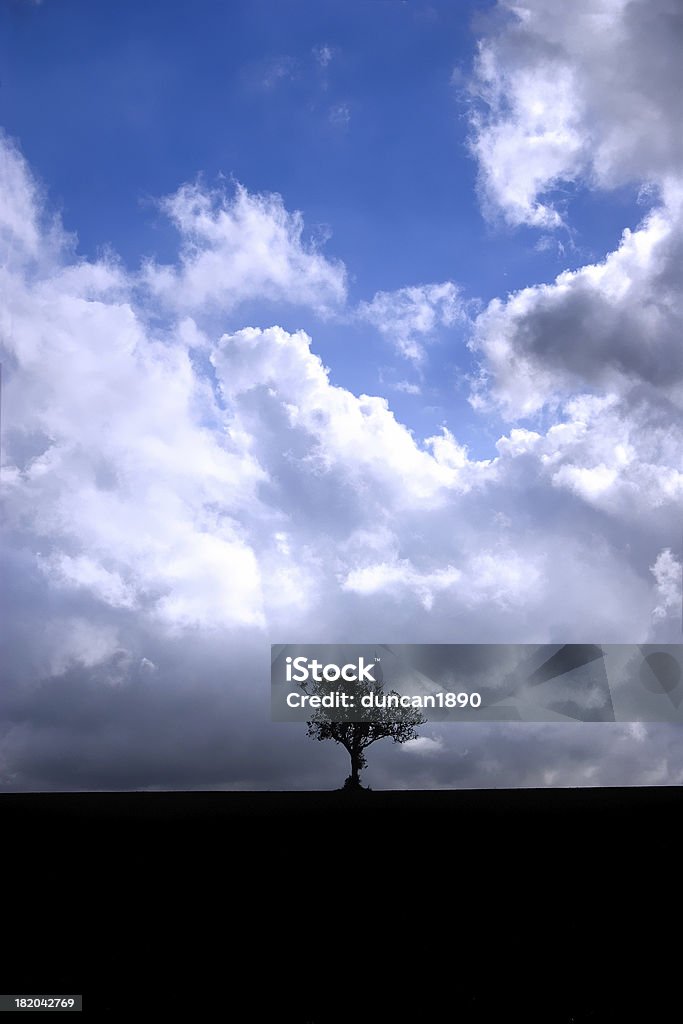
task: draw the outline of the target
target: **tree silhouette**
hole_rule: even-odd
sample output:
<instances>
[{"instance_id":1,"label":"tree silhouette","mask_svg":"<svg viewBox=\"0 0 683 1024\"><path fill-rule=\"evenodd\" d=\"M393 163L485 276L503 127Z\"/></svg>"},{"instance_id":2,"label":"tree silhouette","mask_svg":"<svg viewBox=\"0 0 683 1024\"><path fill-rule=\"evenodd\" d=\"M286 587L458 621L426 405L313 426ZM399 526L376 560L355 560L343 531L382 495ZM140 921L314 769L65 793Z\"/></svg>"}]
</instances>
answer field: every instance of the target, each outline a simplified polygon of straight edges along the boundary
<instances>
[{"instance_id":1,"label":"tree silhouette","mask_svg":"<svg viewBox=\"0 0 683 1024\"><path fill-rule=\"evenodd\" d=\"M351 763L351 773L345 781L343 788L347 790L361 790L360 774L367 764L365 752L370 745L381 739L390 739L395 743L402 744L417 737L416 727L425 722L425 718L420 711L410 707L380 707L360 708L360 698L371 694L381 703L383 697L399 697L396 691L384 691L381 668L376 664L373 673L377 681L372 684L365 681L354 682L349 689L353 693L356 703L354 709L336 708L334 713L323 708L317 711L307 723L307 736L319 741L332 740L345 748L349 755ZM324 696L340 689L338 684L322 681L301 684L301 688L310 695Z\"/></svg>"}]
</instances>

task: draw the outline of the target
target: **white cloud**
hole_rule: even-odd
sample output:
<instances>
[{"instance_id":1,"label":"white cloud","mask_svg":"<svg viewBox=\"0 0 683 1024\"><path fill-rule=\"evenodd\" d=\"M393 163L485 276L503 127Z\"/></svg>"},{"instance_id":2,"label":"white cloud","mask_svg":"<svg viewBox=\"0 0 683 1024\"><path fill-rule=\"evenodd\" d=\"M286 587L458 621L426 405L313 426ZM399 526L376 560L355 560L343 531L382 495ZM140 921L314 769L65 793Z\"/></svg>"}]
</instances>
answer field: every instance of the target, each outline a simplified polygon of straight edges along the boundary
<instances>
[{"instance_id":1,"label":"white cloud","mask_svg":"<svg viewBox=\"0 0 683 1024\"><path fill-rule=\"evenodd\" d=\"M429 571L419 571L408 559L399 559L389 562L372 563L351 571L343 581L343 589L363 595L383 594L401 599L406 591L415 594L426 611L432 611L438 593L450 591L457 604L470 608L484 605L490 610L510 607L528 599L534 600L543 583L542 558L536 557L539 564L535 564L527 558L498 549L489 551L483 550L462 559L462 568L450 565Z\"/></svg>"},{"instance_id":2,"label":"white cloud","mask_svg":"<svg viewBox=\"0 0 683 1024\"><path fill-rule=\"evenodd\" d=\"M357 315L377 328L384 337L405 357L418 364L425 359L425 346L436 335L440 328L466 321L463 302L457 287L452 281L443 283L404 287L392 292L377 292L371 302L362 302L358 308Z\"/></svg>"},{"instance_id":3,"label":"white cloud","mask_svg":"<svg viewBox=\"0 0 683 1024\"><path fill-rule=\"evenodd\" d=\"M648 731L646 726L643 723L635 722L628 725L628 732L631 737L639 743L644 743L648 736Z\"/></svg>"},{"instance_id":4,"label":"white cloud","mask_svg":"<svg viewBox=\"0 0 683 1024\"><path fill-rule=\"evenodd\" d=\"M132 587L125 583L118 572L110 571L87 555L72 557L66 554L60 554L48 559L37 558L38 564L46 574L57 585L81 587L94 592L107 604L113 607L133 607L135 603L134 591Z\"/></svg>"},{"instance_id":5,"label":"white cloud","mask_svg":"<svg viewBox=\"0 0 683 1024\"><path fill-rule=\"evenodd\" d=\"M24 265L37 261L43 263L51 256L53 249L64 237L56 221L50 222L43 212L41 191L36 181L29 173L25 160L14 143L0 129L0 179L2 186L0 193L0 268L10 265Z\"/></svg>"},{"instance_id":6,"label":"white cloud","mask_svg":"<svg viewBox=\"0 0 683 1024\"><path fill-rule=\"evenodd\" d=\"M664 2L606 2L565 6L531 2L520 6L498 5L510 15L481 45L475 87L487 105L475 115L474 149L480 164L482 192L488 204L502 210L509 223L551 227L559 224L561 211L548 192L561 181L575 181L605 189L629 182L642 185L656 205L635 231L626 230L617 249L600 262L560 274L552 284L532 286L488 305L475 322L470 346L481 356L480 377L473 388L472 404L480 410L500 409L510 420L543 414L553 424L542 432L516 427L498 443L501 455L536 471L565 499L569 496L609 517L613 537L626 528L630 558L645 564L636 553L639 535L650 534L648 564L657 583L650 607L654 628L671 629L680 609L678 564L667 545L678 541L677 513L683 493L683 367L680 340L683 323L683 292L678 271L683 251L681 204L683 168L676 81L681 67L675 60L682 28L680 9Z\"/></svg>"},{"instance_id":7,"label":"white cloud","mask_svg":"<svg viewBox=\"0 0 683 1024\"><path fill-rule=\"evenodd\" d=\"M249 300L296 302L321 310L344 301L344 270L302 242L302 224L278 199L251 196L242 189L231 202L187 187L167 203L182 235L179 259L166 267L149 266L141 279L111 258L80 262L40 205L40 196L21 158L12 150L0 163L21 215L8 206L0 221L12 243L2 270L4 394L2 565L12 643L2 660L17 725L8 746L7 776L71 785L86 772L90 784L173 785L179 771L183 780L266 786L282 769L282 750L295 750L295 740L266 725L267 639L296 636L325 641L376 641L378 637L441 641L663 640L677 636L672 537L678 538L681 442L674 396L657 405L650 395L656 381L626 364L614 370L610 392L557 397L554 422L511 427L491 459L475 460L449 429L422 440L396 419L386 399L335 387L306 332L246 327L219 335L201 316L207 303L219 314ZM449 282L377 295L367 313L394 340L420 345L461 317L458 290ZM493 778L478 754L463 767L448 749L430 785L466 770L470 779ZM574 378L559 359L546 394L574 390ZM515 403L512 382L499 368L491 379L495 400ZM495 370L489 310L477 327L482 352ZM577 760L560 763L560 779L571 779L595 753L595 741ZM518 765L519 754L499 738L497 764ZM673 753L652 768L652 776L677 767ZM539 780L538 764L509 777ZM515 316L500 309L503 341ZM53 721L47 746L44 728L24 724ZM303 766L291 776L315 784ZM83 707L79 726L63 722ZM547 740L545 761L557 752Z\"/></svg>"},{"instance_id":8,"label":"white cloud","mask_svg":"<svg viewBox=\"0 0 683 1024\"><path fill-rule=\"evenodd\" d=\"M549 192L563 182L585 181L602 189L633 182L653 182L660 186L679 176L683 160L683 136L680 131L680 97L683 87L680 53L683 36L683 14L678 0L578 0L572 4L550 3L545 0L498 0L499 26L480 42L471 94L479 101L474 111L472 148L480 164L482 192L487 202L502 212L510 224L526 223L545 228L558 226L563 216Z\"/></svg>"},{"instance_id":9,"label":"white cloud","mask_svg":"<svg viewBox=\"0 0 683 1024\"><path fill-rule=\"evenodd\" d=\"M416 593L423 607L429 612L433 607L435 594L452 587L461 579L462 573L456 568L450 565L430 572L420 572L407 560L399 560L393 563L380 563L372 565L366 565L349 573L343 582L342 588L361 595L398 592L405 588Z\"/></svg>"},{"instance_id":10,"label":"white cloud","mask_svg":"<svg viewBox=\"0 0 683 1024\"><path fill-rule=\"evenodd\" d=\"M351 111L348 103L339 103L332 106L329 110L328 115L328 119L331 124L338 127L345 128L349 125L351 118Z\"/></svg>"},{"instance_id":11,"label":"white cloud","mask_svg":"<svg viewBox=\"0 0 683 1024\"><path fill-rule=\"evenodd\" d=\"M485 376L474 400L480 404L496 399L510 416L532 414L547 403L590 386L625 391L639 382L656 386L659 397L679 402L683 397L683 351L679 342L683 328L683 289L678 271L683 255L683 190L671 186L666 193L667 203L651 212L636 231L625 230L620 246L600 263L561 273L552 284L528 286L504 300L494 299L476 321L470 346L484 356Z\"/></svg>"},{"instance_id":12,"label":"white cloud","mask_svg":"<svg viewBox=\"0 0 683 1024\"><path fill-rule=\"evenodd\" d=\"M172 311L195 314L210 309L225 312L246 301L255 299L309 306L323 313L343 302L346 294L345 270L341 262L327 260L316 245L303 239L303 219L300 213L288 213L279 195L254 195L238 184L232 199L219 191L207 191L196 185L186 185L162 202L162 209L171 219L182 237L179 263L171 266L148 263L142 278L154 297Z\"/></svg>"},{"instance_id":13,"label":"white cloud","mask_svg":"<svg viewBox=\"0 0 683 1024\"><path fill-rule=\"evenodd\" d=\"M58 676L74 665L90 668L103 662L114 655L118 649L117 629L114 624L100 624L79 616L64 616L58 615L43 626L47 631L46 638L49 650L49 659L46 667L51 675Z\"/></svg>"},{"instance_id":14,"label":"white cloud","mask_svg":"<svg viewBox=\"0 0 683 1024\"><path fill-rule=\"evenodd\" d=\"M474 150L479 161L485 203L501 210L509 223L551 227L560 223L562 209L554 204L550 189L566 180L605 190L632 181L654 206L635 230L625 230L618 248L599 262L559 275L553 283L526 287L504 299L494 299L474 322L470 346L482 358L470 400L478 411L500 411L512 422L531 417L529 427L514 426L497 445L503 461L523 467L527 480L541 480L572 508L575 500L607 517L603 536L621 539L630 564L651 570L657 584L649 605L654 630L672 635L680 609L678 563L670 548L679 542L678 511L683 494L683 367L680 341L683 324L683 292L679 271L683 250L683 168L677 83L681 68L675 57L683 32L680 8L663 0L651 4L613 0L568 6L533 2L513 6L504 0L497 9L505 15L481 45L474 86L486 103L475 115ZM647 534L647 556L636 552ZM587 591L596 599L595 581Z\"/></svg>"},{"instance_id":15,"label":"white cloud","mask_svg":"<svg viewBox=\"0 0 683 1024\"><path fill-rule=\"evenodd\" d=\"M444 741L439 737L418 736L417 738L408 741L402 745L403 752L422 757L432 757L441 753L444 748Z\"/></svg>"},{"instance_id":16,"label":"white cloud","mask_svg":"<svg viewBox=\"0 0 683 1024\"><path fill-rule=\"evenodd\" d=\"M167 622L262 622L258 570L234 513L254 498L255 488L265 476L239 436L232 437L207 380L196 376L186 343L197 338L184 322L161 341L148 332L142 312L131 304L132 285L121 272L101 264L62 267L44 276L24 275L20 261L4 268L6 373L4 401L6 525L44 556L39 562L52 585L86 590L111 607L147 608Z\"/></svg>"},{"instance_id":17,"label":"white cloud","mask_svg":"<svg viewBox=\"0 0 683 1024\"><path fill-rule=\"evenodd\" d=\"M410 395L421 395L421 387L417 384L406 381L399 381L395 386L395 390Z\"/></svg>"},{"instance_id":18,"label":"white cloud","mask_svg":"<svg viewBox=\"0 0 683 1024\"><path fill-rule=\"evenodd\" d=\"M262 88L269 91L276 88L284 82L293 80L296 76L297 72L297 66L296 62L292 57L285 55L273 59L266 64L262 72L262 76L260 82Z\"/></svg>"},{"instance_id":19,"label":"white cloud","mask_svg":"<svg viewBox=\"0 0 683 1024\"><path fill-rule=\"evenodd\" d=\"M148 327L145 293L136 291L136 278L111 261L73 264L65 251L62 265L27 277L18 263L5 269L13 329L4 337L10 358L6 392L6 520L22 548L41 553L35 563L54 592L84 594L113 611L131 611L166 630L227 628L286 629L309 621L312 608L344 633L381 628L382 621L407 622L430 635L454 617L466 636L486 638L533 629L533 640L550 638L559 621L577 635L597 618L582 605L587 586L607 594L597 615L607 635L648 631L656 597L648 568L665 545L681 491L674 458L677 439L666 422L644 426L620 400L573 399L546 433L515 429L500 441L497 458L476 461L447 429L420 442L394 415L385 399L333 386L306 333L248 327L213 341L185 312L162 333ZM394 306L386 294L373 303L373 315L393 309L399 325L424 337L437 320L449 322L460 313L457 290L450 284L401 290ZM220 278L230 295L235 251L251 251L251 217L227 213L232 237L221 273L213 261L202 284L200 259L189 261L198 294ZM606 515L626 530L648 509L658 510L650 531L637 536L631 561L596 516ZM199 199L200 237L224 239L222 217L210 203L205 225ZM181 293L189 262L186 253L170 271ZM298 264L303 287L312 287L308 262ZM216 378L199 369L196 356L208 361ZM557 519L557 499L573 511ZM276 220L290 223L278 200ZM236 294L245 294L238 267ZM618 588L619 600L607 597L611 585Z\"/></svg>"},{"instance_id":20,"label":"white cloud","mask_svg":"<svg viewBox=\"0 0 683 1024\"><path fill-rule=\"evenodd\" d=\"M683 566L676 559L670 549L666 548L659 553L654 563L650 568L656 580L657 603L653 610L653 619L658 620L666 619L670 616L680 620L683 613L683 599L682 588Z\"/></svg>"},{"instance_id":21,"label":"white cloud","mask_svg":"<svg viewBox=\"0 0 683 1024\"><path fill-rule=\"evenodd\" d=\"M353 498L370 486L381 486L396 504L409 506L430 499L437 501L448 489L467 490L480 480L487 463L469 463L463 450L447 432L426 440L424 448L418 445L408 429L397 421L385 398L365 395L356 396L343 388L330 385L326 368L310 348L311 340L302 330L292 335L277 326L266 330L246 328L233 335L223 335L211 358L226 400L234 400L254 390L259 390L263 419L267 416L266 408L278 409L285 415L292 442L302 433L306 452L303 462L314 475L338 474Z\"/></svg>"},{"instance_id":22,"label":"white cloud","mask_svg":"<svg viewBox=\"0 0 683 1024\"><path fill-rule=\"evenodd\" d=\"M334 54L334 50L329 45L319 45L313 47L312 53L318 64L324 69L329 65L333 58Z\"/></svg>"}]
</instances>

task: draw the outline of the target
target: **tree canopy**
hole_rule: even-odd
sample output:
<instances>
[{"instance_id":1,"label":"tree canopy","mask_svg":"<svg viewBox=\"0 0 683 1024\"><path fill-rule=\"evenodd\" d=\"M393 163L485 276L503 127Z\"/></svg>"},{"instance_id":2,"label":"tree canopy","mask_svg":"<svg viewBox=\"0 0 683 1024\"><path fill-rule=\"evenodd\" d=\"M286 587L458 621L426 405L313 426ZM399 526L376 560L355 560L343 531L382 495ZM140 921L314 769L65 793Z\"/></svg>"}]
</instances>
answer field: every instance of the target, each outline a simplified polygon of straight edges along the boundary
<instances>
[{"instance_id":1,"label":"tree canopy","mask_svg":"<svg viewBox=\"0 0 683 1024\"><path fill-rule=\"evenodd\" d=\"M372 744L382 739L389 739L393 742L401 744L417 738L417 727L427 720L421 712L411 707L383 707L383 698L387 696L399 696L396 691L385 691L381 671L378 664L375 669L376 682L359 681L353 683L354 708L337 707L333 710L325 708L318 709L307 723L307 736L319 741L330 740L343 746L350 756L351 772L344 784L344 789L361 789L360 774L367 764L366 751ZM338 684L323 680L301 685L305 693L325 696L339 689ZM372 698L372 707L366 707L361 704L361 697Z\"/></svg>"}]
</instances>

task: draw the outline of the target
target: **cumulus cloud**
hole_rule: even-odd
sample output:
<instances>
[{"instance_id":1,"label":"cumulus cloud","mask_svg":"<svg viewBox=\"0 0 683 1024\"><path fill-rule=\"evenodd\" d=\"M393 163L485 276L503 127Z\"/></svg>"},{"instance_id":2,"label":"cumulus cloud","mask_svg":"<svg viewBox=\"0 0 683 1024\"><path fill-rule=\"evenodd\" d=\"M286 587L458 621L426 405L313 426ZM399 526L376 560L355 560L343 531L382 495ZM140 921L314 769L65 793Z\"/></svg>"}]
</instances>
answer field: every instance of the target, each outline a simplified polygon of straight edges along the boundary
<instances>
[{"instance_id":1,"label":"cumulus cloud","mask_svg":"<svg viewBox=\"0 0 683 1024\"><path fill-rule=\"evenodd\" d=\"M425 359L425 345L434 338L438 330L467 320L463 301L456 285L450 282L406 287L390 292L377 292L371 301L360 303L357 314L360 318L372 324L396 349L401 355L417 364Z\"/></svg>"},{"instance_id":2,"label":"cumulus cloud","mask_svg":"<svg viewBox=\"0 0 683 1024\"><path fill-rule=\"evenodd\" d=\"M26 266L32 262L46 263L54 253L55 247L66 246L67 239L57 218L49 217L43 206L41 192L37 182L27 171L25 162L15 143L0 129L0 179L2 186L0 193L0 265Z\"/></svg>"},{"instance_id":3,"label":"cumulus cloud","mask_svg":"<svg viewBox=\"0 0 683 1024\"><path fill-rule=\"evenodd\" d=\"M505 300L495 299L477 319L471 345L483 355L486 374L483 390L487 399L496 398L511 416L532 414L548 402L586 387L623 391L639 383L657 388L657 401L667 398L680 403L683 393L683 349L680 342L683 329L683 289L678 271L683 257L683 189L668 187L666 204L653 210L636 231L625 230L619 247L601 262L560 274L552 284L526 287Z\"/></svg>"},{"instance_id":4,"label":"cumulus cloud","mask_svg":"<svg viewBox=\"0 0 683 1024\"><path fill-rule=\"evenodd\" d=\"M181 241L180 260L171 266L148 262L144 272L144 281L154 297L175 312L196 313L211 308L224 312L246 301L256 299L310 306L322 313L344 301L346 292L345 270L341 262L328 260L313 242L306 242L303 237L303 219L300 213L287 212L280 195L253 195L238 183L232 198L221 191L208 191L197 185L186 185L161 202L161 207L177 228Z\"/></svg>"},{"instance_id":5,"label":"cumulus cloud","mask_svg":"<svg viewBox=\"0 0 683 1024\"><path fill-rule=\"evenodd\" d=\"M560 274L552 283L525 287L503 299L494 299L475 319L469 345L480 360L470 399L478 411L499 411L513 426L497 445L499 453L520 465L535 465L543 480L573 508L575 499L608 517L611 540L621 536L632 563L647 568L637 550L646 533L653 545L646 566L655 582L656 596L650 612L654 637L674 632L680 609L678 561L670 546L679 544L678 512L683 494L683 381L680 338L683 325L683 291L678 270L683 252L683 156L679 102L680 66L677 56L683 31L681 7L666 0L604 0L571 6L534 2L516 5L500 0L494 25L480 44L472 89L480 104L474 111L472 146L479 163L481 188L486 210L500 210L510 224L552 228L568 217L571 209L558 207L552 189L566 181L603 191L628 183L640 186L640 194L652 207L635 230L625 229L619 247L594 264Z\"/></svg>"},{"instance_id":6,"label":"cumulus cloud","mask_svg":"<svg viewBox=\"0 0 683 1024\"><path fill-rule=\"evenodd\" d=\"M683 42L683 12L677 0L578 0L570 5L539 0L499 0L496 10L498 25L481 40L471 90L474 99L472 149L480 165L482 195L490 206L502 212L508 223L556 227L564 217L550 193L561 183L581 181L602 189L635 182L651 182L658 186L679 177L683 161L680 103L683 81L680 53Z\"/></svg>"},{"instance_id":7,"label":"cumulus cloud","mask_svg":"<svg viewBox=\"0 0 683 1024\"><path fill-rule=\"evenodd\" d=\"M2 639L3 784L6 788L152 786L313 786L344 771L319 747L268 721L268 641L302 637L319 642L436 641L619 641L677 638L673 543L680 505L679 440L666 406L654 408L643 372L640 389L568 396L551 425L510 429L488 459L475 459L449 429L421 439L399 422L386 399L334 386L309 334L277 327L215 331L202 315L211 306L218 316L251 301L298 303L323 312L345 299L343 268L303 241L303 222L279 198L255 196L240 188L231 200L188 185L164 203L180 232L178 260L130 271L113 257L84 262L41 204L40 191L16 148L2 141L0 231L7 244L0 273L4 391L2 576L8 601ZM461 758L462 733L444 750L423 743L420 759L378 752L376 776L402 784L429 769L432 784L538 781L550 762L559 781L590 777L582 770L612 752L625 780L633 777L642 752L628 763L617 733L572 757L543 732L532 758L522 740L500 731L492 749L468 736L472 754ZM445 283L377 295L364 314L399 345L420 345L461 316L456 286ZM668 747L653 774L681 770Z\"/></svg>"}]
</instances>

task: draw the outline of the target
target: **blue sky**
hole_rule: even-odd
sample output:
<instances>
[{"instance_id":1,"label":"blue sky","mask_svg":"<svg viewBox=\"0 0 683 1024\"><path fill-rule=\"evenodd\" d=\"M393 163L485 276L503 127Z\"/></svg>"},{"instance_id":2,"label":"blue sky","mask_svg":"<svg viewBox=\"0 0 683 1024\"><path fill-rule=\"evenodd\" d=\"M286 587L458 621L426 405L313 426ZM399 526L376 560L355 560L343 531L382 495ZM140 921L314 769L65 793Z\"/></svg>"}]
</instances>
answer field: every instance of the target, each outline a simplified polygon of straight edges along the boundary
<instances>
[{"instance_id":1,"label":"blue sky","mask_svg":"<svg viewBox=\"0 0 683 1024\"><path fill-rule=\"evenodd\" d=\"M4 376L0 567L10 598L0 645L8 680L0 705L6 748L0 782L5 788L201 786L309 788L338 771L324 753L267 717L268 643L273 642L676 642L680 639L683 412L683 235L682 16L675 0L496 0L489 3L275 2L12 0L0 8L0 347ZM548 726L426 732L417 746L377 755L371 783L381 786L637 784L683 780L677 733L641 725L577 733Z\"/></svg>"}]
</instances>

